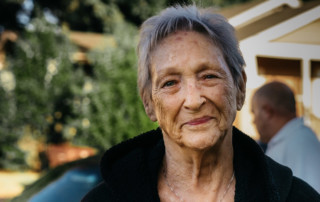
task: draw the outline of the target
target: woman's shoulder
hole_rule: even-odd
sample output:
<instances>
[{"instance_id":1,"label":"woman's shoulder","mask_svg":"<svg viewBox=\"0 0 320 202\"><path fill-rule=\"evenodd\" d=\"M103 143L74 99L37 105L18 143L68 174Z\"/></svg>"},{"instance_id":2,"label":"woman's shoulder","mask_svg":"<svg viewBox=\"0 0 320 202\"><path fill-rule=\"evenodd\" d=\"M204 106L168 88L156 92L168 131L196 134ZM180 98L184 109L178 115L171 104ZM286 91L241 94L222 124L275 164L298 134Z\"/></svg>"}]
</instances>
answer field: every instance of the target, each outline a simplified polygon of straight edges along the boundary
<instances>
[{"instance_id":1,"label":"woman's shoulder","mask_svg":"<svg viewBox=\"0 0 320 202\"><path fill-rule=\"evenodd\" d=\"M320 196L318 192L314 190L311 186L304 181L292 175L292 173L291 169L276 162L267 156L266 157L267 164L270 169L273 180L272 180L275 186L278 190L280 194L280 197L281 201L299 202L303 201L307 201L320 202Z\"/></svg>"},{"instance_id":2,"label":"woman's shoulder","mask_svg":"<svg viewBox=\"0 0 320 202\"><path fill-rule=\"evenodd\" d=\"M154 192L153 187L157 171L158 166L164 153L164 148L161 130L157 129L140 135L134 138L121 143L106 151L100 163L101 174L103 178L103 182L88 193L83 200L85 202L98 201L151 201L142 199L145 197L149 199L154 197Z\"/></svg>"},{"instance_id":3,"label":"woman's shoulder","mask_svg":"<svg viewBox=\"0 0 320 202\"><path fill-rule=\"evenodd\" d=\"M98 202L111 201L115 201L111 192L111 189L108 188L106 183L104 182L101 183L87 193L81 201L82 202Z\"/></svg>"},{"instance_id":4,"label":"woman's shoulder","mask_svg":"<svg viewBox=\"0 0 320 202\"><path fill-rule=\"evenodd\" d=\"M293 177L291 188L291 189L288 196L287 201L294 202L309 201L316 202L320 202L320 194L304 181L296 177Z\"/></svg>"},{"instance_id":5,"label":"woman's shoulder","mask_svg":"<svg viewBox=\"0 0 320 202\"><path fill-rule=\"evenodd\" d=\"M146 149L154 147L157 144L162 140L162 135L161 130L162 129L158 128L157 129L146 132L135 137L131 139L121 142L121 143L114 146L107 150L103 156L102 159L101 163L108 162L108 165L111 165L116 161L123 158L124 157L133 154L131 153L136 153L137 151Z\"/></svg>"}]
</instances>

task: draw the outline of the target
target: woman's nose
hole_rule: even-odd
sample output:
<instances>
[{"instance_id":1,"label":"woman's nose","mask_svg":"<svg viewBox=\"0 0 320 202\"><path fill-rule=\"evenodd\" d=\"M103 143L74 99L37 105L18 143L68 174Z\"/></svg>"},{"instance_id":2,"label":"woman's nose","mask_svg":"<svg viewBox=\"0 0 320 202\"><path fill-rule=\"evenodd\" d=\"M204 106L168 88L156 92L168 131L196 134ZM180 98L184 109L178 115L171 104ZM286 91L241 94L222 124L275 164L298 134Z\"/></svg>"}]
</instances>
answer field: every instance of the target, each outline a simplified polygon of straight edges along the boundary
<instances>
[{"instance_id":1,"label":"woman's nose","mask_svg":"<svg viewBox=\"0 0 320 202\"><path fill-rule=\"evenodd\" d=\"M201 87L198 86L194 83L190 84L187 84L185 92L185 96L184 107L190 110L199 110L200 108L206 101L205 97L202 96L201 91Z\"/></svg>"}]
</instances>

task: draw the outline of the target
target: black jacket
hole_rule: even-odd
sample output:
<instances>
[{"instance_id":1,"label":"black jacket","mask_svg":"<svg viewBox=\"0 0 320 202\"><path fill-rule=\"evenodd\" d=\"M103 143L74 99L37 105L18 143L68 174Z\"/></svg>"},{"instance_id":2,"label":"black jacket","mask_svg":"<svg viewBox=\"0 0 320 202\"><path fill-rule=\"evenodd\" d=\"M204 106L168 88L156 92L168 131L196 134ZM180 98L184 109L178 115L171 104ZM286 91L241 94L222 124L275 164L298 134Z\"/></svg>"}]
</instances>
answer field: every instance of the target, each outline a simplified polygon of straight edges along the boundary
<instances>
[{"instance_id":1,"label":"black jacket","mask_svg":"<svg viewBox=\"0 0 320 202\"><path fill-rule=\"evenodd\" d=\"M160 168L164 153L164 145L161 130L157 129L144 134L115 146L106 152L101 161L101 171L104 181L85 196L82 202L100 202L105 201L112 202L116 201L123 202L148 202L159 201L157 186L158 173ZM286 201L291 202L320 202L320 195L305 182L293 176L290 169L277 163L265 155L253 139L252 139L234 127L233 132L234 162L235 175L236 181L235 202L282 202Z\"/></svg>"}]
</instances>

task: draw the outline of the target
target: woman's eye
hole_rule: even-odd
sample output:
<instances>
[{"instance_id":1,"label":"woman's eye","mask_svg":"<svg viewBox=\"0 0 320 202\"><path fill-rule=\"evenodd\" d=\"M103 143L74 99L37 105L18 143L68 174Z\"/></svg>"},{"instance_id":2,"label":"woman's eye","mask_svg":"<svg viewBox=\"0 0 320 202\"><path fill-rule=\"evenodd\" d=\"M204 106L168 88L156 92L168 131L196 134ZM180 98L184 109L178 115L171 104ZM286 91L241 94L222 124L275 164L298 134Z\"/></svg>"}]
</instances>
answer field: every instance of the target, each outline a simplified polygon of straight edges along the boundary
<instances>
[{"instance_id":1,"label":"woman's eye","mask_svg":"<svg viewBox=\"0 0 320 202\"><path fill-rule=\"evenodd\" d=\"M164 87L168 87L172 86L176 84L176 81L167 81L169 82L165 82L163 86Z\"/></svg>"},{"instance_id":2,"label":"woman's eye","mask_svg":"<svg viewBox=\"0 0 320 202\"><path fill-rule=\"evenodd\" d=\"M215 75L209 74L207 75L206 76L205 74L204 79L208 79L217 78Z\"/></svg>"}]
</instances>

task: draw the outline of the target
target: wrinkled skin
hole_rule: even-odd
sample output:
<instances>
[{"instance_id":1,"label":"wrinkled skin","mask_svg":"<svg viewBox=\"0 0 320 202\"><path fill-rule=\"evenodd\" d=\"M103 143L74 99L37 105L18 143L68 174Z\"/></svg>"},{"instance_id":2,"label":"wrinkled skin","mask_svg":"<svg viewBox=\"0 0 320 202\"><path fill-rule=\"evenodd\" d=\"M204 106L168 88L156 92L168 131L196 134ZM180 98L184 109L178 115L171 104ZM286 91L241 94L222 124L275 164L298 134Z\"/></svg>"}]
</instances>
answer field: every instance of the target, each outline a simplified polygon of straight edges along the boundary
<instances>
[{"instance_id":1,"label":"wrinkled skin","mask_svg":"<svg viewBox=\"0 0 320 202\"><path fill-rule=\"evenodd\" d=\"M196 150L205 150L221 143L227 135L231 136L232 132L232 126L237 110L243 106L243 100L236 100L240 93L245 93L237 88L234 83L229 69L224 59L220 49L212 43L208 37L199 33L191 31L178 31L163 39L152 53L151 61L152 79L152 100L146 105L148 109L146 109L151 120L157 121L163 131L164 135L168 137L168 141L181 147L185 147Z\"/></svg>"}]
</instances>

